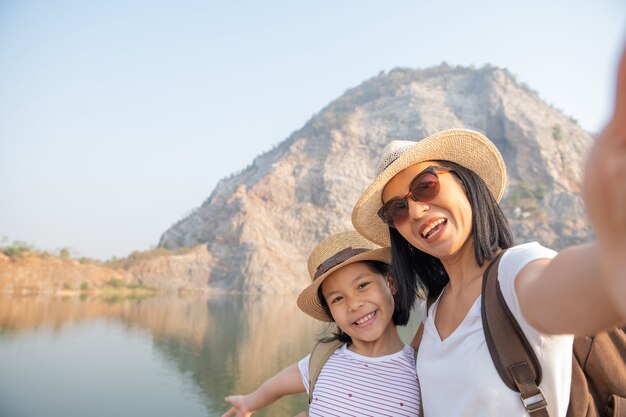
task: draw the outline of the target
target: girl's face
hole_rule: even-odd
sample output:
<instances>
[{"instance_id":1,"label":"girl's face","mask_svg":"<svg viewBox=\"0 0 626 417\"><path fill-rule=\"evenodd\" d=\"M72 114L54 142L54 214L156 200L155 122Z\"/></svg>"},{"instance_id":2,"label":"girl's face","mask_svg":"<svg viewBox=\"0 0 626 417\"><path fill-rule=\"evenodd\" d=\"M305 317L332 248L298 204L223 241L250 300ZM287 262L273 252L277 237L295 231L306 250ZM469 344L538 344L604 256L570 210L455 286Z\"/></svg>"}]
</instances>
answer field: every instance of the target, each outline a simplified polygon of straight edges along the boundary
<instances>
[{"instance_id":1,"label":"girl's face","mask_svg":"<svg viewBox=\"0 0 626 417\"><path fill-rule=\"evenodd\" d=\"M395 224L398 231L412 246L424 252L441 259L457 254L470 239L472 230L472 210L467 197L460 183L454 174L449 172L436 172L439 179L439 193L427 202L415 201L410 197L406 198L408 206L408 216ZM433 166L440 167L440 163L433 161L426 161L409 167L395 175L386 185L383 191L383 203L394 197L404 198L407 194L411 183L416 176L429 167Z\"/></svg>"},{"instance_id":2,"label":"girl's face","mask_svg":"<svg viewBox=\"0 0 626 417\"><path fill-rule=\"evenodd\" d=\"M337 325L352 338L353 343L378 341L393 324L392 319L395 306L393 296L395 292L393 281L390 276L385 276L375 271L363 262L356 262L336 270L325 279L322 284L322 293L328 305L333 318Z\"/></svg>"}]
</instances>

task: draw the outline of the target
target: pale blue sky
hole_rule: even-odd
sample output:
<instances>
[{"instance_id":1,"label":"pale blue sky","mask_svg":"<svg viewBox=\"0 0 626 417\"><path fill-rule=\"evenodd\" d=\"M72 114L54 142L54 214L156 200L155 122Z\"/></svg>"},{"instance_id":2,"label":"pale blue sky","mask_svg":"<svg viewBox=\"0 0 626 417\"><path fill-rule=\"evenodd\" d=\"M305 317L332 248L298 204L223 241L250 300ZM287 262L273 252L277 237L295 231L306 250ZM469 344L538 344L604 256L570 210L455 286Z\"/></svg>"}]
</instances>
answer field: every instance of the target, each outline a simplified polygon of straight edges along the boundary
<instances>
[{"instance_id":1,"label":"pale blue sky","mask_svg":"<svg viewBox=\"0 0 626 417\"><path fill-rule=\"evenodd\" d=\"M626 4L623 0L493 1L387 1L349 0L283 1L39 0L0 0L0 239L21 240L51 252L67 246L82 256L104 259L154 247L163 231L208 198L218 180L247 166L254 157L272 148L344 91L383 71L398 67L424 68L442 63L482 66L487 63L507 68L551 104L578 120L584 128L596 132L604 124L611 106L616 60L626 33Z\"/></svg>"}]
</instances>

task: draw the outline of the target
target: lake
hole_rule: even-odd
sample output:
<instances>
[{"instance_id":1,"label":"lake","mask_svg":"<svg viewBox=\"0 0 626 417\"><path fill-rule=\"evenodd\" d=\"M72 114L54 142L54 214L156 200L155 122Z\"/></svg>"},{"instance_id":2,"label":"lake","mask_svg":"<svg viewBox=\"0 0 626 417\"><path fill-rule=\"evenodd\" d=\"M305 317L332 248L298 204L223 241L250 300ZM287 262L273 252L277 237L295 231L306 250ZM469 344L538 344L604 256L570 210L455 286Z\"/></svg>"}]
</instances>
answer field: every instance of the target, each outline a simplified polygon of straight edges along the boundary
<instances>
[{"instance_id":1,"label":"lake","mask_svg":"<svg viewBox=\"0 0 626 417\"><path fill-rule=\"evenodd\" d=\"M244 394L253 390L263 381L308 354L318 337L326 332L327 326L308 317L296 307L295 296L155 296L142 298L82 296L71 297L0 296L0 417L100 417L219 416L229 408L222 398L229 394ZM292 416L307 408L307 396L302 394L280 400L254 416ZM400 329L402 338L409 342L418 325L418 318L415 314L408 326Z\"/></svg>"}]
</instances>

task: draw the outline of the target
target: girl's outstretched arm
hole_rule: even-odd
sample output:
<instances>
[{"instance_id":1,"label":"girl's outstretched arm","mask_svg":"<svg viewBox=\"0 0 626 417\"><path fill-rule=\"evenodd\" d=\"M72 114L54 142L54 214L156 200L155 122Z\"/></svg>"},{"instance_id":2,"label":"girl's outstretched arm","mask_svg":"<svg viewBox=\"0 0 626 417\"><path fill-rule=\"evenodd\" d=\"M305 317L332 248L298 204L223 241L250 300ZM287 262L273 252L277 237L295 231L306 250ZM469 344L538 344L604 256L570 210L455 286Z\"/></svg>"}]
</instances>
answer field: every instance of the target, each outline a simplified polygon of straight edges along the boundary
<instances>
[{"instance_id":1,"label":"girl's outstretched arm","mask_svg":"<svg viewBox=\"0 0 626 417\"><path fill-rule=\"evenodd\" d=\"M247 395L237 395L225 397L225 401L233 406L221 417L249 417L256 411L269 405L284 396L299 393L305 392L305 388L302 381L300 371L297 363L284 369L274 376L266 381L255 391Z\"/></svg>"},{"instance_id":2,"label":"girl's outstretched arm","mask_svg":"<svg viewBox=\"0 0 626 417\"><path fill-rule=\"evenodd\" d=\"M552 261L536 261L523 268L516 280L516 289L524 316L529 323L539 330L550 333L593 334L606 328L626 322L626 49L623 50L618 69L614 111L611 119L590 150L583 181L583 197L596 238L592 244L567 248L559 253Z\"/></svg>"}]
</instances>

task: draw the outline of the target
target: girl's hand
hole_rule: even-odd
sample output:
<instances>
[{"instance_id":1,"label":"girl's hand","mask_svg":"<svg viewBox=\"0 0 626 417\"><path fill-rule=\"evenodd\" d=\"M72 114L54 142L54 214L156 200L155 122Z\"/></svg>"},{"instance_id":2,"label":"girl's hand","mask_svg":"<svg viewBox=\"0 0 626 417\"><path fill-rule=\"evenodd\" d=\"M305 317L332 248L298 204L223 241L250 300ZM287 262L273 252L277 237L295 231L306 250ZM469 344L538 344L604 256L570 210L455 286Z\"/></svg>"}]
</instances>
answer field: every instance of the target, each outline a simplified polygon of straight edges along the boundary
<instances>
[{"instance_id":1,"label":"girl's hand","mask_svg":"<svg viewBox=\"0 0 626 417\"><path fill-rule=\"evenodd\" d=\"M583 182L583 198L600 247L602 267L601 275L606 279L616 306L620 311L623 319L626 320L626 48L621 57L617 77L614 113L603 131L591 148Z\"/></svg>"},{"instance_id":2,"label":"girl's hand","mask_svg":"<svg viewBox=\"0 0 626 417\"><path fill-rule=\"evenodd\" d=\"M227 396L224 400L233 406L227 412L222 415L222 417L230 417L234 416L239 417L250 417L254 412L248 410L245 404L245 396L239 395L233 396Z\"/></svg>"}]
</instances>

